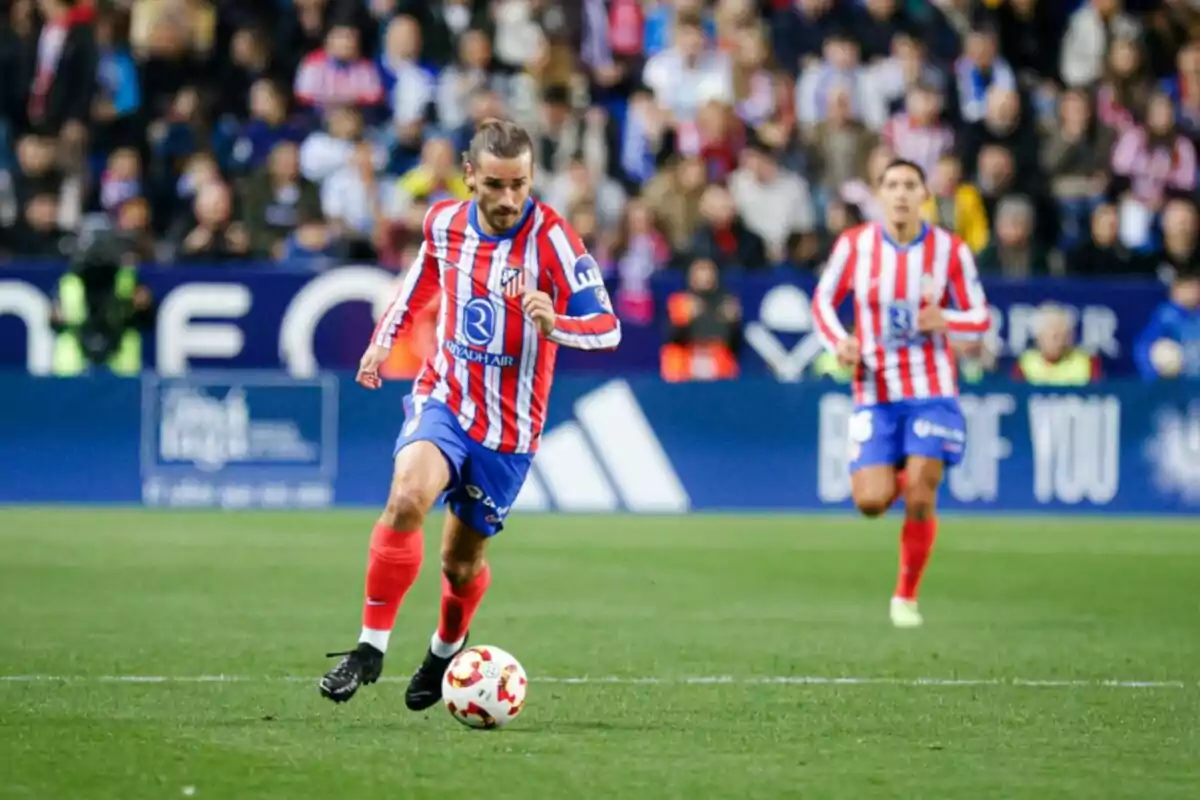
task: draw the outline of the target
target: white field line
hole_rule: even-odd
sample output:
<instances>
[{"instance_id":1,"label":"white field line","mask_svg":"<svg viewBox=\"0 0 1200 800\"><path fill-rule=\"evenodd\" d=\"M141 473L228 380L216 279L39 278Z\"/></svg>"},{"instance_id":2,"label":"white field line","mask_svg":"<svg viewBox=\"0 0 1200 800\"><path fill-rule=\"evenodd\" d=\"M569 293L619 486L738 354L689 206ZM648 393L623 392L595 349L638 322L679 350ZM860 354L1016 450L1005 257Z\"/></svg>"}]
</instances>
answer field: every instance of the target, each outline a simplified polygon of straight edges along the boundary
<instances>
[{"instance_id":1,"label":"white field line","mask_svg":"<svg viewBox=\"0 0 1200 800\"><path fill-rule=\"evenodd\" d=\"M1200 681L1092 680L1000 678L986 679L799 676L770 676L748 677L724 676L664 677L612 676L533 676L532 683L571 685L788 685L821 686L894 686L935 688L948 687L1001 687L1067 689L1187 689L1200 687ZM63 676L38 674L23 675L0 675L0 683L55 683L180 684L215 683L317 683L319 676L281 676L207 675L175 676L131 675ZM407 682L407 677L383 677L381 682Z\"/></svg>"}]
</instances>

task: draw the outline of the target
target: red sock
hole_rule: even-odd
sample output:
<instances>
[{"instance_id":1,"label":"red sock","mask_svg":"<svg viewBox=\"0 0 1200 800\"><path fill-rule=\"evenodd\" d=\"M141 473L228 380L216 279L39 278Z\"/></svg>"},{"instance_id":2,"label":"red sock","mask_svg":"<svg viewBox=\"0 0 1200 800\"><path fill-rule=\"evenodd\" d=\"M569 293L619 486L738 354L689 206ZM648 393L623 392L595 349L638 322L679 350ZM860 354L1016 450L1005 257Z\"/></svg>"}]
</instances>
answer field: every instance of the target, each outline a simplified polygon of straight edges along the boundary
<instances>
[{"instance_id":1,"label":"red sock","mask_svg":"<svg viewBox=\"0 0 1200 800\"><path fill-rule=\"evenodd\" d=\"M394 530L378 522L374 527L370 544L363 613L363 627L372 629L391 632L402 600L418 576L423 556L423 535L421 530L403 532Z\"/></svg>"},{"instance_id":2,"label":"red sock","mask_svg":"<svg viewBox=\"0 0 1200 800\"><path fill-rule=\"evenodd\" d=\"M442 581L441 611L437 631L438 639L447 644L458 642L465 636L472 619L482 600L490 584L490 567L485 563L483 569L471 580L456 588L444 574Z\"/></svg>"},{"instance_id":3,"label":"red sock","mask_svg":"<svg viewBox=\"0 0 1200 800\"><path fill-rule=\"evenodd\" d=\"M918 587L933 546L937 530L936 518L930 517L923 520L906 518L902 529L899 573L895 591L895 597L912 600L916 598Z\"/></svg>"}]
</instances>

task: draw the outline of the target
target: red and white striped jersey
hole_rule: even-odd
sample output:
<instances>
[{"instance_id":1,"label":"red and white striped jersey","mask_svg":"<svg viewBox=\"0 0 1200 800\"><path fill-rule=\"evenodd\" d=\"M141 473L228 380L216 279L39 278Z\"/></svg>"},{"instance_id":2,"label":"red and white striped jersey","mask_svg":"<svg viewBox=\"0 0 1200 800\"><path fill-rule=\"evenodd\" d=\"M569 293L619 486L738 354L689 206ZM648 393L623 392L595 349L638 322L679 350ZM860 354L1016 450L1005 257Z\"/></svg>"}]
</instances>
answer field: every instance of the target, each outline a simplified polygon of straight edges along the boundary
<instances>
[{"instance_id":1,"label":"red and white striped jersey","mask_svg":"<svg viewBox=\"0 0 1200 800\"><path fill-rule=\"evenodd\" d=\"M839 237L819 281L813 306L817 331L826 347L832 350L847 334L835 311L849 293L854 295L854 333L863 355L852 380L855 405L870 405L910 399L957 397L957 364L947 334L965 338L980 337L989 329L990 315L972 254L959 237L935 226L925 225L917 238L903 247L891 240L880 223L870 223L848 230ZM947 332L929 335L917 332L918 311L930 303L942 306Z\"/></svg>"},{"instance_id":2,"label":"red and white striped jersey","mask_svg":"<svg viewBox=\"0 0 1200 800\"><path fill-rule=\"evenodd\" d=\"M424 239L417 258L376 327L372 343L388 347L440 290L441 300L437 326L438 347L422 367L411 392L415 414L430 399L447 404L469 436L486 447L502 452L535 452L544 425L557 348L563 346L592 350L614 349L622 336L598 267L575 232L550 206L530 200L521 221L504 236L489 236L478 227L474 202L450 200L434 204L424 220ZM555 330L545 339L521 307L522 292L528 285L552 296L558 316Z\"/></svg>"}]
</instances>

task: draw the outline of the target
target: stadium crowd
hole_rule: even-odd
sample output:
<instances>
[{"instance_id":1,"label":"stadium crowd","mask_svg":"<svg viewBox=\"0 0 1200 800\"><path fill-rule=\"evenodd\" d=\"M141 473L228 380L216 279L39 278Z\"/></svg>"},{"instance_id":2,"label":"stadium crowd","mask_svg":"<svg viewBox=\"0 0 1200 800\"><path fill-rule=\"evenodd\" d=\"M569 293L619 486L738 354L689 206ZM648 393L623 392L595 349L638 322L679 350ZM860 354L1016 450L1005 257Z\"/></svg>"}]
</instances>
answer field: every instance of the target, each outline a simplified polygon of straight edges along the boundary
<instances>
[{"instance_id":1,"label":"stadium crowd","mask_svg":"<svg viewBox=\"0 0 1200 800\"><path fill-rule=\"evenodd\" d=\"M536 133L537 193L567 216L614 279L619 313L634 323L654 317L650 277L662 268L689 271L693 297L669 312L672 325L704 313L716 331L736 324L738 309L716 287L728 270L818 269L839 231L879 214L871 193L875 175L895 155L924 167L932 193L925 216L959 233L974 251L984 276L1198 275L1197 146L1200 124L1200 11L1191 0L481 0L0 0L0 254L63 258L91 231L112 227L144 261L231 266L251 260L318 267L346 259L372 259L401 270L414 253L425 208L441 197L467 195L458 157L478 120L492 115L514 119Z\"/></svg>"}]
</instances>

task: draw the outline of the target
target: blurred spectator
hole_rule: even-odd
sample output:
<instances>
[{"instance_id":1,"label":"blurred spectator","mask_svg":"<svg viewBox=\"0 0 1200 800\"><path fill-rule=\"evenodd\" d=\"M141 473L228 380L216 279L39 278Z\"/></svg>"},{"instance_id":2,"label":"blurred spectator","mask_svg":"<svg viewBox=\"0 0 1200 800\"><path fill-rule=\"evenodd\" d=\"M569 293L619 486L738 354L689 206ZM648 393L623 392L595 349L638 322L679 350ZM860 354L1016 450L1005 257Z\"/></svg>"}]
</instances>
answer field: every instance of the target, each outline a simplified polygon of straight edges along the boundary
<instances>
[{"instance_id":1,"label":"blurred spectator","mask_svg":"<svg viewBox=\"0 0 1200 800\"><path fill-rule=\"evenodd\" d=\"M677 146L680 153L686 156L698 154L705 164L708 178L711 182L724 182L737 166L740 153L746 141L746 130L730 106L718 100L708 100L699 108L695 125L682 125L677 131Z\"/></svg>"},{"instance_id":2,"label":"blurred spectator","mask_svg":"<svg viewBox=\"0 0 1200 800\"><path fill-rule=\"evenodd\" d=\"M491 45L486 33L479 29L472 29L465 32L458 40L458 57L455 63L441 72L437 89L437 116L442 128L458 128L467 122L470 98L480 91L493 91L503 100L507 100L508 94L507 80L501 74L491 71L492 61Z\"/></svg>"},{"instance_id":3,"label":"blurred spectator","mask_svg":"<svg viewBox=\"0 0 1200 800\"><path fill-rule=\"evenodd\" d=\"M897 34L906 32L911 29L911 24L897 0L866 0L851 12L853 16L852 25L860 44L863 61L868 63L889 57L891 51L891 42Z\"/></svg>"},{"instance_id":4,"label":"blurred spectator","mask_svg":"<svg viewBox=\"0 0 1200 800\"><path fill-rule=\"evenodd\" d=\"M704 190L700 206L701 221L694 234L689 247L689 255L694 258L710 260L723 270L740 268L749 269L760 269L768 266L768 255L762 238L748 228L743 220L737 213L735 203L728 190L722 186L713 185Z\"/></svg>"},{"instance_id":5,"label":"blurred spectator","mask_svg":"<svg viewBox=\"0 0 1200 800\"><path fill-rule=\"evenodd\" d=\"M701 105L710 99L729 104L733 100L732 65L727 55L717 51L708 45L700 16L693 13L680 13L674 21L672 46L654 55L647 61L642 80L653 93L655 101L674 124L693 122Z\"/></svg>"},{"instance_id":6,"label":"blurred spectator","mask_svg":"<svg viewBox=\"0 0 1200 800\"><path fill-rule=\"evenodd\" d=\"M1058 75L1058 66L1055 59L1062 31L1056 21L1056 15L1053 8L1056 0L1010 0L1000 5L997 16L1000 50L1005 53L1011 67L1019 78L1029 85L1039 82L1055 80Z\"/></svg>"},{"instance_id":7,"label":"blurred spectator","mask_svg":"<svg viewBox=\"0 0 1200 800\"><path fill-rule=\"evenodd\" d=\"M1131 247L1142 248L1151 244L1154 221L1169 198L1189 195L1195 191L1197 183L1197 157L1195 145L1175 128L1174 109L1169 96L1156 92L1149 100L1145 124L1130 128L1118 140L1112 155L1112 170L1116 179L1115 190L1120 199L1122 238Z\"/></svg>"},{"instance_id":8,"label":"blurred spectator","mask_svg":"<svg viewBox=\"0 0 1200 800\"><path fill-rule=\"evenodd\" d=\"M359 142L364 141L364 128L362 114L354 108L334 108L326 119L327 131L316 131L305 139L300 149L301 171L305 178L319 184L350 163L351 156ZM375 168L382 168L389 156L384 148L376 146L372 149Z\"/></svg>"},{"instance_id":9,"label":"blurred spectator","mask_svg":"<svg viewBox=\"0 0 1200 800\"><path fill-rule=\"evenodd\" d=\"M587 202L592 208L598 230L603 232L616 231L622 221L627 196L619 183L605 175L592 173L581 156L570 159L565 169L550 181L544 194L545 201L555 208L568 209L577 204Z\"/></svg>"},{"instance_id":10,"label":"blurred spectator","mask_svg":"<svg viewBox=\"0 0 1200 800\"><path fill-rule=\"evenodd\" d=\"M33 193L24 203L23 213L14 233L14 250L24 257L37 258L60 258L70 253L67 232L58 224L59 204L57 195L46 192Z\"/></svg>"},{"instance_id":11,"label":"blurred spectator","mask_svg":"<svg viewBox=\"0 0 1200 800\"><path fill-rule=\"evenodd\" d=\"M773 51L780 66L794 77L821 59L825 41L835 30L838 23L837 14L833 9L834 0L793 0L785 9L776 11L772 22L773 36Z\"/></svg>"},{"instance_id":12,"label":"blurred spectator","mask_svg":"<svg viewBox=\"0 0 1200 800\"><path fill-rule=\"evenodd\" d=\"M1071 16L1061 49L1060 73L1065 84L1072 88L1084 88L1096 82L1101 76L1104 66L1108 41L1120 38L1135 39L1140 33L1140 25L1131 17L1122 12L1123 0L1086 0Z\"/></svg>"},{"instance_id":13,"label":"blurred spectator","mask_svg":"<svg viewBox=\"0 0 1200 800\"><path fill-rule=\"evenodd\" d=\"M1180 49L1177 59L1177 71L1160 82L1159 90L1170 96L1174 103L1176 119L1179 126L1194 138L1200 134L1200 42L1189 41Z\"/></svg>"},{"instance_id":14,"label":"blurred spectator","mask_svg":"<svg viewBox=\"0 0 1200 800\"><path fill-rule=\"evenodd\" d=\"M1034 239L1036 211L1032 202L1026 197L1015 195L1004 198L997 204L995 235L989 245L980 252L978 258L978 268L981 274L1020 279L1046 273L1050 270L1049 253Z\"/></svg>"},{"instance_id":15,"label":"blurred spectator","mask_svg":"<svg viewBox=\"0 0 1200 800\"><path fill-rule=\"evenodd\" d=\"M733 103L736 114L751 129L769 122L774 116L776 109L775 78L768 67L769 56L767 35L762 25L756 23L746 25L738 29L733 43L734 51L731 79Z\"/></svg>"},{"instance_id":16,"label":"blurred spectator","mask_svg":"<svg viewBox=\"0 0 1200 800\"><path fill-rule=\"evenodd\" d=\"M143 193L141 163L137 151L131 148L121 148L113 151L109 157L107 167L100 178L100 204L103 211L114 214L122 204Z\"/></svg>"},{"instance_id":17,"label":"blurred spectator","mask_svg":"<svg viewBox=\"0 0 1200 800\"><path fill-rule=\"evenodd\" d=\"M940 157L929 178L929 197L922 206L922 218L931 223L945 227L961 237L971 250L977 254L988 245L990 237L989 218L978 188L962 180L962 164L954 153L946 153Z\"/></svg>"},{"instance_id":18,"label":"blurred spectator","mask_svg":"<svg viewBox=\"0 0 1200 800\"><path fill-rule=\"evenodd\" d=\"M672 249L656 225L652 212L645 202L636 198L627 204L623 223L618 230L612 249L612 264L617 278L616 311L623 320L645 325L653 320L655 307L650 278L669 263Z\"/></svg>"},{"instance_id":19,"label":"blurred spectator","mask_svg":"<svg viewBox=\"0 0 1200 800\"><path fill-rule=\"evenodd\" d=\"M387 104L391 111L391 126L396 145L409 153L419 152L423 131L434 105L437 85L434 73L420 63L421 35L419 24L412 16L395 16L387 25L383 51L380 56L379 62Z\"/></svg>"},{"instance_id":20,"label":"blurred spectator","mask_svg":"<svg viewBox=\"0 0 1200 800\"><path fill-rule=\"evenodd\" d=\"M1188 274L1200 271L1200 247L1197 242L1200 231L1196 205L1189 199L1170 200L1165 206L1162 215L1162 247L1159 256L1159 273L1164 279L1169 280L1178 274Z\"/></svg>"},{"instance_id":21,"label":"blurred spectator","mask_svg":"<svg viewBox=\"0 0 1200 800\"><path fill-rule=\"evenodd\" d=\"M373 242L378 220L382 213L382 199L374 162L374 151L371 144L361 140L352 149L349 161L328 177L321 185L321 210L334 235L349 247L352 258L374 258Z\"/></svg>"},{"instance_id":22,"label":"blurred spectator","mask_svg":"<svg viewBox=\"0 0 1200 800\"><path fill-rule=\"evenodd\" d=\"M310 54L302 61L296 74L294 92L297 101L322 113L333 107L355 106L373 117L373 110L384 101L383 85L378 65L363 56L360 47L360 35L358 29L348 23L341 23L332 27L326 36L324 48Z\"/></svg>"},{"instance_id":23,"label":"blurred spectator","mask_svg":"<svg viewBox=\"0 0 1200 800\"><path fill-rule=\"evenodd\" d=\"M1070 310L1052 303L1045 303L1038 310L1034 328L1036 345L1020 355L1013 369L1013 377L1035 386L1083 386L1099 380L1101 376L1099 359L1077 348L1074 339L1075 322Z\"/></svg>"},{"instance_id":24,"label":"blurred spectator","mask_svg":"<svg viewBox=\"0 0 1200 800\"><path fill-rule=\"evenodd\" d=\"M253 101L250 90L257 82L272 79L270 43L266 33L256 28L241 28L234 32L230 42L229 59L221 62L221 90L218 94L214 116L219 118L228 116L244 120Z\"/></svg>"},{"instance_id":25,"label":"blurred spectator","mask_svg":"<svg viewBox=\"0 0 1200 800\"><path fill-rule=\"evenodd\" d=\"M907 91L905 111L892 116L884 126L882 132L882 140L898 157L915 163L928 175L932 174L940 158L953 149L955 138L953 129L941 121L941 100L935 88L926 85L918 84Z\"/></svg>"},{"instance_id":26,"label":"blurred spectator","mask_svg":"<svg viewBox=\"0 0 1200 800\"><path fill-rule=\"evenodd\" d=\"M214 262L229 261L247 257L250 251L250 241L245 225L234 220L231 192L224 183L210 182L202 185L196 193L193 205L194 220L183 218L177 222L174 239L177 243L176 260Z\"/></svg>"},{"instance_id":27,"label":"blurred spectator","mask_svg":"<svg viewBox=\"0 0 1200 800\"><path fill-rule=\"evenodd\" d=\"M1139 44L1136 39L1118 39L1112 43L1107 56L1107 67L1103 81L1096 92L1099 121L1117 134L1124 133L1144 116L1147 100L1152 84Z\"/></svg>"},{"instance_id":28,"label":"blurred spectator","mask_svg":"<svg viewBox=\"0 0 1200 800\"><path fill-rule=\"evenodd\" d=\"M824 197L835 196L843 185L868 174L871 152L879 140L878 136L853 117L850 94L845 88L836 88L828 94L829 107L826 119L810 129L809 137L806 141L808 174ZM889 160L893 153L888 150Z\"/></svg>"},{"instance_id":29,"label":"blurred spectator","mask_svg":"<svg viewBox=\"0 0 1200 800\"><path fill-rule=\"evenodd\" d=\"M1083 92L1072 90L1062 93L1059 104L1059 125L1042 141L1041 162L1044 173L1050 177L1050 191L1058 206L1060 231L1058 245L1069 251L1080 242L1092 212L1103 199L1109 180L1106 168L1113 141L1110 131L1096 124L1092 116L1088 98Z\"/></svg>"},{"instance_id":30,"label":"blurred spectator","mask_svg":"<svg viewBox=\"0 0 1200 800\"><path fill-rule=\"evenodd\" d=\"M981 161L982 151L989 147L1001 147L1008 153L1013 168L1012 179L1020 190L1030 193L1040 190L1043 181L1039 168L1039 143L1036 128L1023 112L1020 95L1015 90L999 87L994 87L987 92L986 107L982 119L964 127L959 152L965 167L970 168Z\"/></svg>"},{"instance_id":31,"label":"blurred spectator","mask_svg":"<svg viewBox=\"0 0 1200 800\"><path fill-rule=\"evenodd\" d=\"M676 252L686 251L700 222L700 206L707 182L703 163L697 157L672 162L654 176L643 192L643 196L649 208L653 209L671 248Z\"/></svg>"},{"instance_id":32,"label":"blurred spectator","mask_svg":"<svg viewBox=\"0 0 1200 800\"><path fill-rule=\"evenodd\" d=\"M977 123L983 119L989 102L988 97L996 91L1013 92L1017 89L1016 76L1006 59L998 55L998 45L996 33L992 28L975 28L967 35L963 54L955 64L959 112L965 123Z\"/></svg>"},{"instance_id":33,"label":"blurred spectator","mask_svg":"<svg viewBox=\"0 0 1200 800\"><path fill-rule=\"evenodd\" d=\"M222 130L215 136L214 149L222 154L227 169L240 173L246 173L259 169L278 145L285 142L298 144L304 140L305 132L300 126L288 121L287 101L278 84L264 77L251 85L249 95L249 114L245 122L232 121L222 126Z\"/></svg>"},{"instance_id":34,"label":"blurred spectator","mask_svg":"<svg viewBox=\"0 0 1200 800\"><path fill-rule=\"evenodd\" d=\"M397 180L389 201L385 197L387 217L397 219L405 215L412 204L418 202L429 204L446 199L466 199L470 197L470 191L467 186L455 152L449 140L440 138L429 138L422 148L420 162Z\"/></svg>"},{"instance_id":35,"label":"blurred spectator","mask_svg":"<svg viewBox=\"0 0 1200 800\"><path fill-rule=\"evenodd\" d=\"M1141 254L1135 253L1120 241L1118 213L1113 205L1105 203L1097 206L1091 214L1089 234L1080 246L1069 253L1067 264L1068 272L1073 275L1102 277L1144 274L1150 269L1150 261Z\"/></svg>"},{"instance_id":36,"label":"blurred spectator","mask_svg":"<svg viewBox=\"0 0 1200 800\"><path fill-rule=\"evenodd\" d=\"M139 71L130 51L128 36L128 17L110 12L98 17L95 32L98 54L96 92L91 102L92 148L99 153L106 153L118 147L141 148L145 131L142 116L142 97Z\"/></svg>"},{"instance_id":37,"label":"blurred spectator","mask_svg":"<svg viewBox=\"0 0 1200 800\"><path fill-rule=\"evenodd\" d=\"M862 121L874 130L879 130L886 118L886 109L878 108L878 104L869 102L873 91L871 76L861 67L858 43L844 32L836 31L828 36L823 44L821 60L809 63L804 69L796 86L796 114L805 129L824 120L828 106L827 95L836 88L846 89L850 96L853 117Z\"/></svg>"},{"instance_id":38,"label":"blurred spectator","mask_svg":"<svg viewBox=\"0 0 1200 800\"><path fill-rule=\"evenodd\" d=\"M742 337L741 308L735 296L721 288L718 266L709 259L699 257L690 264L687 271L687 288L670 296L667 302L668 325L665 342L660 355L661 377L670 382L735 379L740 373L737 359Z\"/></svg>"},{"instance_id":39,"label":"blurred spectator","mask_svg":"<svg viewBox=\"0 0 1200 800\"><path fill-rule=\"evenodd\" d=\"M83 126L89 119L98 58L94 30L92 25L96 12L91 5L73 0L37 0L42 17L41 25L36 34L32 68L25 94L27 100L26 117L33 129L40 133L53 136L59 134L65 125Z\"/></svg>"},{"instance_id":40,"label":"blurred spectator","mask_svg":"<svg viewBox=\"0 0 1200 800\"><path fill-rule=\"evenodd\" d=\"M747 228L763 240L769 262L780 263L791 260L808 262L816 253L815 231L817 222L814 204L807 182L797 174L781 167L770 147L753 140L741 155L742 166L730 176L729 185L738 215L745 223Z\"/></svg>"},{"instance_id":41,"label":"blurred spectator","mask_svg":"<svg viewBox=\"0 0 1200 800\"><path fill-rule=\"evenodd\" d=\"M332 227L318 216L303 213L298 217L296 227L281 241L276 260L311 268L319 268L333 266L342 252Z\"/></svg>"},{"instance_id":42,"label":"blurred spectator","mask_svg":"<svg viewBox=\"0 0 1200 800\"><path fill-rule=\"evenodd\" d=\"M1140 375L1147 380L1183 376L1200 378L1200 271L1179 272L1172 281L1169 299L1156 309L1145 329L1140 333L1134 348L1134 358Z\"/></svg>"},{"instance_id":43,"label":"blurred spectator","mask_svg":"<svg viewBox=\"0 0 1200 800\"><path fill-rule=\"evenodd\" d=\"M908 94L915 86L922 85L936 92L939 108L948 105L947 111L951 111L956 105L953 94L947 94L947 76L944 71L929 61L924 43L906 34L898 34L892 38L892 51L890 57L879 60L868 68L869 76L865 115L868 119L885 120L894 112L902 109Z\"/></svg>"},{"instance_id":44,"label":"blurred spectator","mask_svg":"<svg viewBox=\"0 0 1200 800\"><path fill-rule=\"evenodd\" d=\"M242 182L239 192L242 218L245 222L249 238L249 253L256 258L281 258L284 252L283 243L302 220L320 220L321 208L321 196L318 186L300 176L299 149L293 142L281 142L274 147L266 164Z\"/></svg>"}]
</instances>

